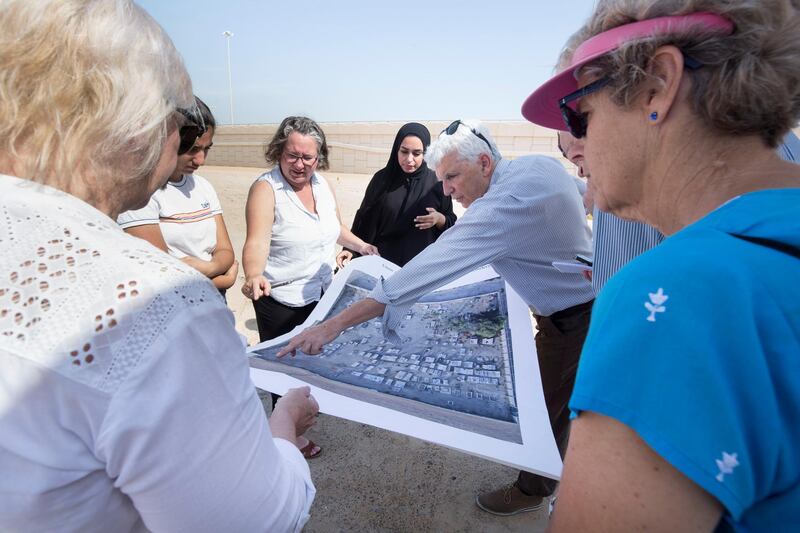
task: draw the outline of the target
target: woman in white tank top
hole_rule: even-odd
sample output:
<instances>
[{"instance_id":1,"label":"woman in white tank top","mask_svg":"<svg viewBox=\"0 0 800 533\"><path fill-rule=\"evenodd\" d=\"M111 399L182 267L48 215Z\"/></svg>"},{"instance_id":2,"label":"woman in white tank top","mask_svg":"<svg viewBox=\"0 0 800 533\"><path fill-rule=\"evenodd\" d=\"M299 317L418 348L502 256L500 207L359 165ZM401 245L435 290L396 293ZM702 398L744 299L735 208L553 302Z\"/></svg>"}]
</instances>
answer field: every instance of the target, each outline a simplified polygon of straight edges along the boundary
<instances>
[{"instance_id":1,"label":"woman in white tank top","mask_svg":"<svg viewBox=\"0 0 800 533\"><path fill-rule=\"evenodd\" d=\"M283 120L266 150L266 161L275 167L258 178L249 191L246 209L247 234L242 259L245 276L242 293L253 301L261 341L269 340L290 331L306 319L332 281L336 243L365 255L378 255L377 248L354 235L341 221L333 192L325 180L315 170L328 168L328 149L324 134L318 124L309 118L292 116ZM310 458L319 454L321 448L301 436L298 440L305 457Z\"/></svg>"}]
</instances>

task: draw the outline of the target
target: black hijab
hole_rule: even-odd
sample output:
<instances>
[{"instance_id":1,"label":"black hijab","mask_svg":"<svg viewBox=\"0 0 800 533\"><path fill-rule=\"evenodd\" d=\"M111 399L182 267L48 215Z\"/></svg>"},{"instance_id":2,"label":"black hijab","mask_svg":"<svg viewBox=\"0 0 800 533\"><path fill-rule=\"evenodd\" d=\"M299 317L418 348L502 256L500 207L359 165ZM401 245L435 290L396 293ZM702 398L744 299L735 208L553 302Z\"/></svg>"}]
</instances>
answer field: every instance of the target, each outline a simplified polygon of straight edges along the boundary
<instances>
[{"instance_id":1,"label":"black hijab","mask_svg":"<svg viewBox=\"0 0 800 533\"><path fill-rule=\"evenodd\" d=\"M399 180L412 179L420 176L428 170L427 163L423 160L422 164L412 173L406 173L399 164L398 153L401 145L404 139L409 136L414 136L420 139L425 151L430 144L432 138L427 128L423 125L415 122L411 122L406 124L400 128L394 141L387 165L384 169L384 178L392 181Z\"/></svg>"},{"instance_id":2,"label":"black hijab","mask_svg":"<svg viewBox=\"0 0 800 533\"><path fill-rule=\"evenodd\" d=\"M386 166L374 175L367 188L361 206L355 216L352 231L362 239L377 246L382 256L401 266L439 236L443 230L436 228L421 231L416 228L414 220L416 216L427 214L425 207L432 207L445 215L446 221L445 229L455 222L450 198L444 196L441 185L437 181L435 173L428 167L425 161L412 173L406 173L401 167L398 154L403 140L411 135L419 138L426 150L430 142L430 133L424 125L411 122L401 127L397 134Z\"/></svg>"},{"instance_id":3,"label":"black hijab","mask_svg":"<svg viewBox=\"0 0 800 533\"><path fill-rule=\"evenodd\" d=\"M429 174L435 175L424 160L418 169L411 173L406 173L399 164L398 153L403 140L409 136L416 136L422 141L423 147L426 151L430 143L430 133L424 125L412 122L401 127L396 136L386 166L375 174L369 184L362 202L360 210L366 211L374 208L383 202L388 193L419 179Z\"/></svg>"}]
</instances>

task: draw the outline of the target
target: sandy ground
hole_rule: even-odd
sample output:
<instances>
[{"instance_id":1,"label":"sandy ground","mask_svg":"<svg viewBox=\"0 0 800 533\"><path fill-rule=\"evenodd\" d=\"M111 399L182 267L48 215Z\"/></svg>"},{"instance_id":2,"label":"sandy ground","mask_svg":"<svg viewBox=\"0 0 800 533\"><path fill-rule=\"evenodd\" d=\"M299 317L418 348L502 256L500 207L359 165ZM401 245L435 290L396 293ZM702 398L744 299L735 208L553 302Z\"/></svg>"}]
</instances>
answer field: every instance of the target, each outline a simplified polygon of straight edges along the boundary
<instances>
[{"instance_id":1,"label":"sandy ground","mask_svg":"<svg viewBox=\"0 0 800 533\"><path fill-rule=\"evenodd\" d=\"M322 414L307 435L324 448L322 454L309 462L313 479L318 491L306 532L351 531L403 532L420 531L464 531L531 532L544 531L547 524L547 514L545 510L508 517L496 517L480 510L473 503L478 492L497 488L515 480L516 470L413 438ZM249 187L262 170L237 167L204 167L198 173L211 181L221 201L228 230L239 260L245 236L244 208ZM327 172L323 173L334 188L344 222L349 226L358 207L370 176ZM259 342L251 303L239 291L244 276L240 269L239 278L228 294L228 304L236 318L236 328L253 344Z\"/></svg>"}]
</instances>

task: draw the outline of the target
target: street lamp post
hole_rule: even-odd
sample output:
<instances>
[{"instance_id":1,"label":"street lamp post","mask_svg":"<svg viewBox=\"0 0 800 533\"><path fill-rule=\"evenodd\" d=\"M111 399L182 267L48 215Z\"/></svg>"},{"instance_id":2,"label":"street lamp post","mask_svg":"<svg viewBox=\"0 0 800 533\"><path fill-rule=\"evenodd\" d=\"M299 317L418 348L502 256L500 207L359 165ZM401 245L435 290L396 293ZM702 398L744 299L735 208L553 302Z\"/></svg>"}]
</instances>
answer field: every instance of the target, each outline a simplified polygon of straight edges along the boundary
<instances>
[{"instance_id":1,"label":"street lamp post","mask_svg":"<svg viewBox=\"0 0 800 533\"><path fill-rule=\"evenodd\" d=\"M230 31L225 30L222 34L226 39L227 51L227 65L228 71L229 93L230 117L230 123L234 125L233 99L232 82L231 71L230 48L230 39L234 34Z\"/></svg>"}]
</instances>

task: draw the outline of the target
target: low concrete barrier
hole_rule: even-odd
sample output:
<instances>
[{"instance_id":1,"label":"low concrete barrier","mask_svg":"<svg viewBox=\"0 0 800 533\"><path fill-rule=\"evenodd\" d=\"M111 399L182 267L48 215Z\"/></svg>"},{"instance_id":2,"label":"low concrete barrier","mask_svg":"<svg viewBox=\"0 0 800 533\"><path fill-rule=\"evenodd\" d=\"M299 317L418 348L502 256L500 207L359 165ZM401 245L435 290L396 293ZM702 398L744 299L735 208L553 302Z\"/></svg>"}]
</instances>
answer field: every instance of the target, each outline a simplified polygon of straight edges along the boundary
<instances>
[{"instance_id":1,"label":"low concrete barrier","mask_svg":"<svg viewBox=\"0 0 800 533\"><path fill-rule=\"evenodd\" d=\"M330 148L330 164L332 172L371 174L385 166L395 135L404 122L333 122L321 124ZM276 131L278 124L263 124L259 125L220 125L215 133L214 146L209 155L207 164L221 166L265 167L264 150L266 144ZM558 150L555 131L539 127L525 121L485 121L494 138L503 157L511 159L528 154L541 154L559 158L572 173L574 167L562 158ZM434 136L448 125L448 121L423 121Z\"/></svg>"}]
</instances>

